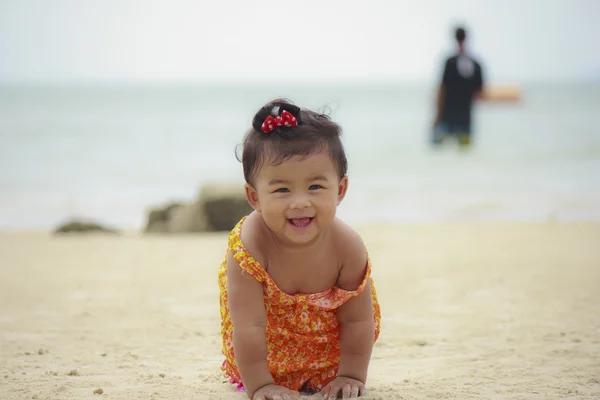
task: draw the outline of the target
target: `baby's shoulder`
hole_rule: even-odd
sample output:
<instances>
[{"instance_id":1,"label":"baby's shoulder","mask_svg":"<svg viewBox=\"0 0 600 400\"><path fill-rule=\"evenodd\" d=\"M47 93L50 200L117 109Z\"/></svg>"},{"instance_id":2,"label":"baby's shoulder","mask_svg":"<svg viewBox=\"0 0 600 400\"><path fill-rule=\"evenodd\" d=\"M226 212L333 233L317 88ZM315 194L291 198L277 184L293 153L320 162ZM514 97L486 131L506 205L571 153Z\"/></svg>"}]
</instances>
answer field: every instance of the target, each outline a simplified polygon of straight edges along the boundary
<instances>
[{"instance_id":1,"label":"baby's shoulder","mask_svg":"<svg viewBox=\"0 0 600 400\"><path fill-rule=\"evenodd\" d=\"M369 258L367 253L367 249L359 233L344 222L335 220L334 229L335 247L340 265L340 270L338 278L337 285L341 288L348 291L354 291L364 286L365 277L369 275Z\"/></svg>"},{"instance_id":2,"label":"baby's shoulder","mask_svg":"<svg viewBox=\"0 0 600 400\"><path fill-rule=\"evenodd\" d=\"M362 257L366 252L366 247L360 234L352 227L340 219L336 218L332 225L332 244L335 251L339 258L342 260L350 258Z\"/></svg>"},{"instance_id":3,"label":"baby's shoulder","mask_svg":"<svg viewBox=\"0 0 600 400\"><path fill-rule=\"evenodd\" d=\"M264 231L265 227L260 214L254 212L249 215L246 218L243 222L240 231L240 239L244 248L250 257L251 256L257 261L263 258L265 242L263 238L266 236Z\"/></svg>"}]
</instances>

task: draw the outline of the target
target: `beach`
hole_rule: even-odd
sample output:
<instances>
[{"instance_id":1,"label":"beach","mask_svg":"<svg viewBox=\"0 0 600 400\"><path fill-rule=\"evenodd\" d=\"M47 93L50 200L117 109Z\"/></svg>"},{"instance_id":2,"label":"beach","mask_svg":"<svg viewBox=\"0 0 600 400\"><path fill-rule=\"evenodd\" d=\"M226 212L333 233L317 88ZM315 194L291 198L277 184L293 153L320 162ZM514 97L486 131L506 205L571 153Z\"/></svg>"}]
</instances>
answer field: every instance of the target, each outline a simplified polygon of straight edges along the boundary
<instances>
[{"instance_id":1,"label":"beach","mask_svg":"<svg viewBox=\"0 0 600 400\"><path fill-rule=\"evenodd\" d=\"M381 308L381 331L373 348L365 400L478 399L600 399L600 61L590 41L600 35L600 1L502 2L433 0L427 8L416 2L321 2L317 3L137 1L91 2L0 1L0 380L0 400L243 400L249 397L224 377L218 271L226 255L229 229L253 210L243 187L249 183L260 195L259 211L319 219L327 212L325 202L330 174L313 160L303 160L311 174L287 163L290 148L301 156L329 150L341 179L347 176L347 191L336 207L336 216L360 232L372 262L372 275ZM300 127L266 132L254 127L291 111ZM263 181L291 184L265 192L258 172L269 163L274 174ZM269 268L280 261L268 248L263 264L283 287L285 282ZM308 269L299 272L286 266L294 279L317 279ZM439 141L442 126L452 132ZM295 104L270 107L282 99Z\"/></svg>"},{"instance_id":2,"label":"beach","mask_svg":"<svg viewBox=\"0 0 600 400\"><path fill-rule=\"evenodd\" d=\"M536 399L600 399L600 222L485 222L452 222L356 225L370 251L373 263L373 275L382 309L382 332L373 352L368 381L369 399ZM44 230L7 230L0 233L0 389L2 399L246 399L221 377L221 347L217 270L226 249L226 233L164 236L143 235L135 230L116 235L55 236Z\"/></svg>"}]
</instances>

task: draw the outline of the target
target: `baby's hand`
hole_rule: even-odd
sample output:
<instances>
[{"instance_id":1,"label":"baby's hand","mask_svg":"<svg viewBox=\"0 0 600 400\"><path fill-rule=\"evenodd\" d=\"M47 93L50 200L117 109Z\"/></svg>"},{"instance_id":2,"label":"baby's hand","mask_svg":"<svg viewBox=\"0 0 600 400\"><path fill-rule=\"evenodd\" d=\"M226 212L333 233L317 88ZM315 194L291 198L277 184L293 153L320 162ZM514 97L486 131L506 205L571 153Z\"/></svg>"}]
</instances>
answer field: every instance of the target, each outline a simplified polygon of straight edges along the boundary
<instances>
[{"instance_id":1,"label":"baby's hand","mask_svg":"<svg viewBox=\"0 0 600 400\"><path fill-rule=\"evenodd\" d=\"M271 384L261 388L254 393L252 400L299 400L300 396L298 392L293 391L281 386Z\"/></svg>"},{"instance_id":2,"label":"baby's hand","mask_svg":"<svg viewBox=\"0 0 600 400\"><path fill-rule=\"evenodd\" d=\"M366 394L366 389L363 383L355 379L344 377L337 377L324 387L320 392L324 399L332 400L337 399L340 391L342 392L342 398L345 399L357 398Z\"/></svg>"}]
</instances>

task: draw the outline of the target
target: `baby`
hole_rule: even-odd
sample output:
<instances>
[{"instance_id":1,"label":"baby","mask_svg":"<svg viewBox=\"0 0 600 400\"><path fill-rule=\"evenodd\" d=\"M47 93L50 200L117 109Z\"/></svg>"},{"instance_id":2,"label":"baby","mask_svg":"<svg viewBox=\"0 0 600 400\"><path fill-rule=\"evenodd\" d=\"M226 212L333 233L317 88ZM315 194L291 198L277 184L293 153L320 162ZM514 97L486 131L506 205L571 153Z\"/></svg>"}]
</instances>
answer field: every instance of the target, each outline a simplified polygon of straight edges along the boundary
<instances>
[{"instance_id":1,"label":"baby","mask_svg":"<svg viewBox=\"0 0 600 400\"><path fill-rule=\"evenodd\" d=\"M262 107L254 117L251 130L244 137L242 157L246 197L255 211L240 220L229 236L227 253L219 271L221 327L225 360L222 365L225 375L253 400L299 399L301 393L311 394L319 392L324 398L355 398L364 394L372 348L380 332L380 309L372 279L370 261L366 247L361 238L352 228L336 217L336 209L344 198L348 187L347 160L340 138L341 128L327 116L298 107L285 100L275 100Z\"/></svg>"}]
</instances>

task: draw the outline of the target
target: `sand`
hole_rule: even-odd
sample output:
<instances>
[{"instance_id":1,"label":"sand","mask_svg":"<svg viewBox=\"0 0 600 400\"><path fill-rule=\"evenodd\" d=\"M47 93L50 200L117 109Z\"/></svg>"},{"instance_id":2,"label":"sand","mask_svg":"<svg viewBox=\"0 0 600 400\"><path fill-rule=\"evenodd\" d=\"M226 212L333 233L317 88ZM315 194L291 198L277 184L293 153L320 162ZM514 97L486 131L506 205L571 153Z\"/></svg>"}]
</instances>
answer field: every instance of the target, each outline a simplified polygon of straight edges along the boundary
<instances>
[{"instance_id":1,"label":"sand","mask_svg":"<svg viewBox=\"0 0 600 400\"><path fill-rule=\"evenodd\" d=\"M376 284L382 306L383 330L373 354L368 385L370 399L525 399L600 399L600 223L547 223L457 223L359 227L372 254ZM217 267L224 254L226 234L160 237L143 237L136 233L114 236L55 237L43 232L0 232L0 399L246 399L223 380L219 368L222 359L220 348Z\"/></svg>"}]
</instances>

